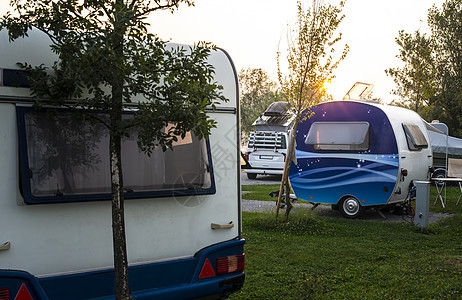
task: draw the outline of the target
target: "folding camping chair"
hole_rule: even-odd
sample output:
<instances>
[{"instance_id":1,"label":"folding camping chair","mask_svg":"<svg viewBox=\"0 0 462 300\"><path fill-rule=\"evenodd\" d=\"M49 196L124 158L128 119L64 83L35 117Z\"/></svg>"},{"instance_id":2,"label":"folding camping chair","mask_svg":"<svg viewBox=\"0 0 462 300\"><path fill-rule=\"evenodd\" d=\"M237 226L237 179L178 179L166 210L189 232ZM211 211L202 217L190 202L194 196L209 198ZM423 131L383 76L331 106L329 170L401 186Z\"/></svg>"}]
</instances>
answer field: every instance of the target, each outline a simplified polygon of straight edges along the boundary
<instances>
[{"instance_id":1,"label":"folding camping chair","mask_svg":"<svg viewBox=\"0 0 462 300\"><path fill-rule=\"evenodd\" d=\"M450 158L448 160L448 177L452 177L457 180L460 190L460 194L457 202L456 205L458 205L462 196L462 183L461 185L462 179L462 159L458 159Z\"/></svg>"},{"instance_id":2,"label":"folding camping chair","mask_svg":"<svg viewBox=\"0 0 462 300\"><path fill-rule=\"evenodd\" d=\"M444 202L441 194L447 182L457 182L459 186L460 192L456 205L458 205L462 196L462 159L448 158L448 178L436 178L434 179L437 190L437 196L435 200L434 205L435 205L439 197L443 207L445 207L446 198ZM443 185L439 185L438 182L443 182Z\"/></svg>"}]
</instances>

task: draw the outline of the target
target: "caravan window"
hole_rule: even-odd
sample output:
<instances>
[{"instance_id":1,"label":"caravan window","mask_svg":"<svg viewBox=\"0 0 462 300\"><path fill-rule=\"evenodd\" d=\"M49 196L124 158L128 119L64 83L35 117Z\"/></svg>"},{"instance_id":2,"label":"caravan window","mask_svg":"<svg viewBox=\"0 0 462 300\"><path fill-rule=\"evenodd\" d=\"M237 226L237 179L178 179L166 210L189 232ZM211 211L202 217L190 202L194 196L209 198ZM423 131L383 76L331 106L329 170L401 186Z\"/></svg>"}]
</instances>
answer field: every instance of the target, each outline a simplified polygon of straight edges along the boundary
<instances>
[{"instance_id":1,"label":"caravan window","mask_svg":"<svg viewBox=\"0 0 462 300\"><path fill-rule=\"evenodd\" d=\"M369 149L369 122L316 122L312 124L306 139L305 143L313 146L314 150L364 151Z\"/></svg>"},{"instance_id":2,"label":"caravan window","mask_svg":"<svg viewBox=\"0 0 462 300\"><path fill-rule=\"evenodd\" d=\"M102 200L111 199L111 187L108 131L103 125L74 118L70 113L62 111L52 117L44 111L37 111L26 108L18 108L18 122L20 145L21 191L27 204ZM157 147L149 156L139 150L137 145L136 130L123 140L122 149L122 163L124 179L125 197L128 199L176 196L198 194L210 194L215 192L212 170L209 144L204 140L200 140L191 133L174 143L173 150L162 151L161 147ZM101 118L108 117L104 115L97 115ZM123 117L130 118L131 114Z\"/></svg>"},{"instance_id":3,"label":"caravan window","mask_svg":"<svg viewBox=\"0 0 462 300\"><path fill-rule=\"evenodd\" d=\"M415 124L403 123L402 125L405 133L408 146L409 150L414 151L419 151L424 148L428 148L428 143L419 127Z\"/></svg>"}]
</instances>

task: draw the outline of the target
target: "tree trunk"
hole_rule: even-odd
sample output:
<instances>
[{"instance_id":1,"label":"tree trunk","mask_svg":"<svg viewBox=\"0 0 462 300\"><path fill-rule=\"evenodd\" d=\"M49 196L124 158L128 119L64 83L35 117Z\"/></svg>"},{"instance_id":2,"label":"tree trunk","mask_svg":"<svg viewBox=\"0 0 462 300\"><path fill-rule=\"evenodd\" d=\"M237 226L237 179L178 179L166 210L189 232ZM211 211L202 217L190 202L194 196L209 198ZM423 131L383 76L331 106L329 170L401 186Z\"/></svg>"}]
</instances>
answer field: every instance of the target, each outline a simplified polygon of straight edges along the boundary
<instances>
[{"instance_id":1,"label":"tree trunk","mask_svg":"<svg viewBox=\"0 0 462 300\"><path fill-rule=\"evenodd\" d=\"M123 128L122 120L123 100L123 91L124 77L123 73L124 37L126 26L123 20L120 20L122 14L116 14L115 19L113 35L111 43L114 52L115 66L112 80L112 101L110 109L110 148L111 170L112 206L113 249L114 253L115 285L115 299L120 300L126 300L130 299L129 283L128 278L128 262L126 244L125 222L124 217L124 190L122 166L121 144ZM117 11L123 11L124 5L123 0L116 0Z\"/></svg>"},{"instance_id":2,"label":"tree trunk","mask_svg":"<svg viewBox=\"0 0 462 300\"><path fill-rule=\"evenodd\" d=\"M297 113L297 117L295 118L295 122L293 130L293 135L292 133L290 139L289 148L286 157L283 174L280 187L276 209L276 217L278 217L280 204L281 202L285 184L286 185L289 186L288 178L292 159L293 159L295 151L295 139L298 123L299 118ZM286 219L288 219L288 214L287 209L290 213L290 209L292 208L290 201L288 201L286 211ZM290 186L287 190L287 193L290 193Z\"/></svg>"},{"instance_id":3,"label":"tree trunk","mask_svg":"<svg viewBox=\"0 0 462 300\"><path fill-rule=\"evenodd\" d=\"M110 149L111 171L112 207L113 250L114 254L115 282L115 299L129 299L130 296L128 284L128 263L126 247L126 237L125 230L124 209L123 176L121 158L121 148L122 106L122 83L113 84L112 93L112 107L110 113L111 124L110 135Z\"/></svg>"},{"instance_id":4,"label":"tree trunk","mask_svg":"<svg viewBox=\"0 0 462 300\"><path fill-rule=\"evenodd\" d=\"M115 282L115 299L129 299L130 296L128 282L128 261L126 247L126 236L125 232L123 180L122 165L121 161L122 157L121 154L122 102L122 82L115 80L112 90L112 105L110 113L111 124L110 133L110 149L111 171L112 207L113 250L114 254Z\"/></svg>"},{"instance_id":5,"label":"tree trunk","mask_svg":"<svg viewBox=\"0 0 462 300\"><path fill-rule=\"evenodd\" d=\"M115 275L115 299L129 299L130 295L128 283L128 263L126 247L126 236L125 231L124 208L123 179L121 161L121 136L116 132L112 132L110 139L111 176L112 198L112 218L113 240L114 263Z\"/></svg>"},{"instance_id":6,"label":"tree trunk","mask_svg":"<svg viewBox=\"0 0 462 300\"><path fill-rule=\"evenodd\" d=\"M290 166L290 154L292 146L289 146L289 150L287 153L285 162L284 166L283 175L282 175L280 187L278 195L278 199L276 205L276 212L275 214L276 218L277 218L279 214L279 210L281 202L285 184L287 180L286 177L288 177L289 170Z\"/></svg>"},{"instance_id":7,"label":"tree trunk","mask_svg":"<svg viewBox=\"0 0 462 300\"><path fill-rule=\"evenodd\" d=\"M288 221L289 216L290 212L293 207L293 206L290 200L290 185L288 179L285 184L285 193L286 197L285 198L286 206L285 217L285 221Z\"/></svg>"}]
</instances>

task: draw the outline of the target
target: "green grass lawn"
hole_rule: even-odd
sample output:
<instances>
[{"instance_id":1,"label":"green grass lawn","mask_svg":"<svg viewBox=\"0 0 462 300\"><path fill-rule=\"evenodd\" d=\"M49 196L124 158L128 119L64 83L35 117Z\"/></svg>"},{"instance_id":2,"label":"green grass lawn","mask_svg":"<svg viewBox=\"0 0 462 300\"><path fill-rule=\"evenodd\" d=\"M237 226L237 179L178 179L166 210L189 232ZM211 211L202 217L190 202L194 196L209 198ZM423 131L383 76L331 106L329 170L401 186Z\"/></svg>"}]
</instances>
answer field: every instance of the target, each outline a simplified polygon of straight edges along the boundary
<instances>
[{"instance_id":1,"label":"green grass lawn","mask_svg":"<svg viewBox=\"0 0 462 300\"><path fill-rule=\"evenodd\" d=\"M242 199L253 200L274 201L276 199L269 196L270 192L279 190L280 186L279 184L272 184L270 185L243 185L242 187L242 191L244 192L242 196Z\"/></svg>"},{"instance_id":2,"label":"green grass lawn","mask_svg":"<svg viewBox=\"0 0 462 300\"><path fill-rule=\"evenodd\" d=\"M273 197L273 198L269 196L269 193L275 191L279 191L280 187L280 184L272 184L270 185L243 185L242 187L242 191L244 192L242 196L242 199L251 200L272 201L276 201L278 197ZM304 202L306 201L299 200L299 202ZM290 193L293 193L292 189Z\"/></svg>"},{"instance_id":3,"label":"green grass lawn","mask_svg":"<svg viewBox=\"0 0 462 300\"><path fill-rule=\"evenodd\" d=\"M232 295L229 299L462 299L462 203L455 207L458 196L458 188L448 188L448 209L442 209L439 201L434 207L435 191L431 191L431 211L454 212L455 216L446 219L436 224L430 224L425 230L419 229L408 223L392 223L317 217L310 209L293 211L288 222L283 222L282 217L276 221L272 213L243 213L243 235L246 240L246 279L243 289L238 293ZM265 187L271 191L275 187Z\"/></svg>"}]
</instances>

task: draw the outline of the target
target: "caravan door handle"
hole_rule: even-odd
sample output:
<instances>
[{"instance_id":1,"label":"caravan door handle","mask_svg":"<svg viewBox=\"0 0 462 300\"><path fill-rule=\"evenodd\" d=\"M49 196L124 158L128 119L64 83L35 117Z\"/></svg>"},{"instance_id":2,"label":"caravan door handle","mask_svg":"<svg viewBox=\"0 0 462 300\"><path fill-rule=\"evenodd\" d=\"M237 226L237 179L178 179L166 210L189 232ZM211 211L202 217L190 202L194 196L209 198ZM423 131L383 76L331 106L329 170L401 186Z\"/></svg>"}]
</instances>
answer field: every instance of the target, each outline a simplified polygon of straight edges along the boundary
<instances>
[{"instance_id":1,"label":"caravan door handle","mask_svg":"<svg viewBox=\"0 0 462 300\"><path fill-rule=\"evenodd\" d=\"M229 229L234 227L234 223L232 220L230 223L226 224L221 224L211 223L211 229Z\"/></svg>"},{"instance_id":2,"label":"caravan door handle","mask_svg":"<svg viewBox=\"0 0 462 300\"><path fill-rule=\"evenodd\" d=\"M11 245L11 244L8 240L7 242L0 246L0 251L2 251L9 250Z\"/></svg>"}]
</instances>

